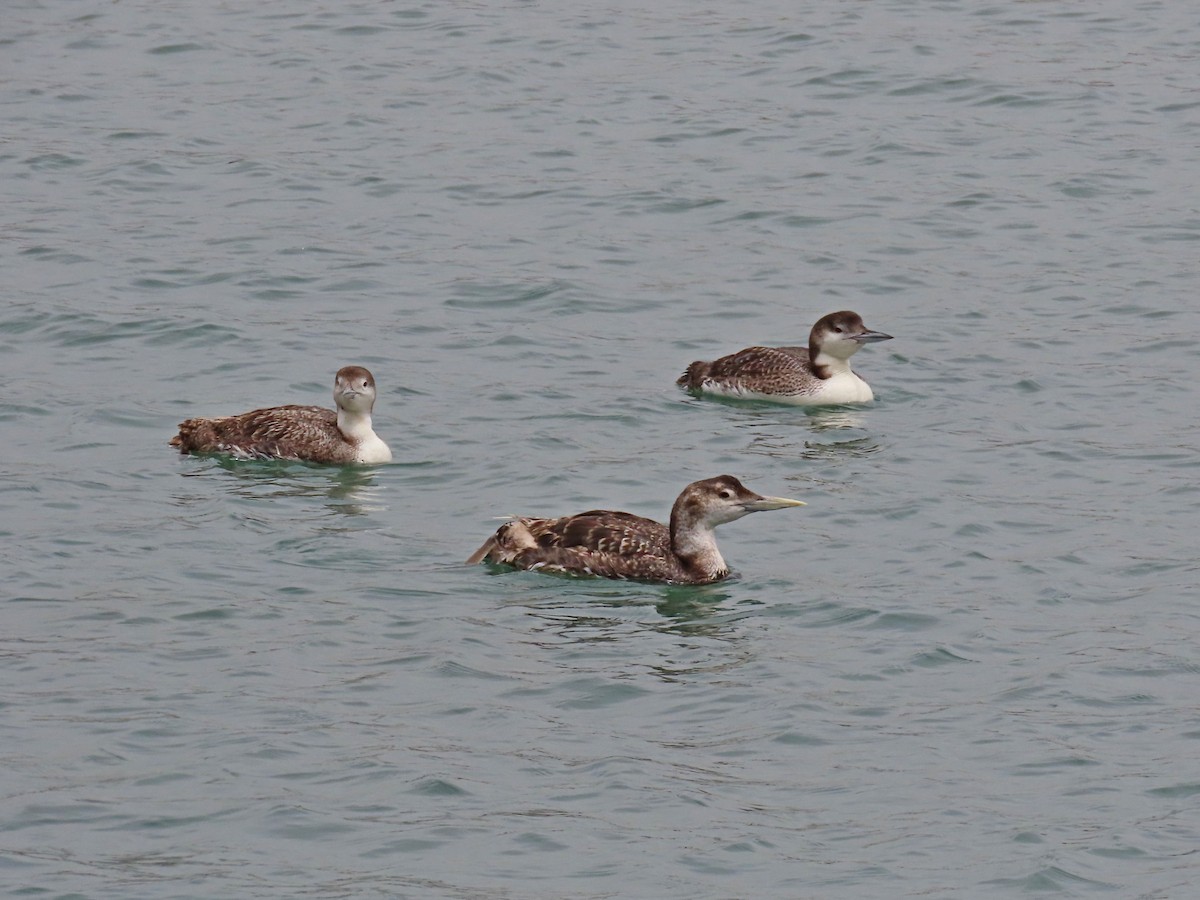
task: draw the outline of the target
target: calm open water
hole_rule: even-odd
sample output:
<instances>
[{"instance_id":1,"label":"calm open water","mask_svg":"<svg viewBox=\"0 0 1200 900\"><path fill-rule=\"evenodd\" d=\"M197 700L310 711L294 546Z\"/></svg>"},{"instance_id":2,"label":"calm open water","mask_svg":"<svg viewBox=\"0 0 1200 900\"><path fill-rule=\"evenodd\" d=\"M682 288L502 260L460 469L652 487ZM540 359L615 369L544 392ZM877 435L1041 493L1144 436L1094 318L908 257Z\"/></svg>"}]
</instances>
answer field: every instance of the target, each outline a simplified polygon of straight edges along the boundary
<instances>
[{"instance_id":1,"label":"calm open water","mask_svg":"<svg viewBox=\"0 0 1200 900\"><path fill-rule=\"evenodd\" d=\"M0 56L2 312L0 894L19 898L568 898L1193 897L1200 888L1200 618L1198 614L1200 153L1200 20L1188 4L1161 1L698 3L192 3L6 3ZM726 471L765 493L801 496L809 507L754 516L722 529L722 547L741 579L693 589L564 579L460 565L506 513L560 514L603 504L661 518L684 483ZM180 419L288 402L327 403L335 369L365 363L381 385L375 420L397 461L364 472L179 458L166 444ZM854 358L881 398L869 409L819 411L690 399L672 385L685 364L757 342L801 343L818 315L848 307L896 338Z\"/></svg>"}]
</instances>

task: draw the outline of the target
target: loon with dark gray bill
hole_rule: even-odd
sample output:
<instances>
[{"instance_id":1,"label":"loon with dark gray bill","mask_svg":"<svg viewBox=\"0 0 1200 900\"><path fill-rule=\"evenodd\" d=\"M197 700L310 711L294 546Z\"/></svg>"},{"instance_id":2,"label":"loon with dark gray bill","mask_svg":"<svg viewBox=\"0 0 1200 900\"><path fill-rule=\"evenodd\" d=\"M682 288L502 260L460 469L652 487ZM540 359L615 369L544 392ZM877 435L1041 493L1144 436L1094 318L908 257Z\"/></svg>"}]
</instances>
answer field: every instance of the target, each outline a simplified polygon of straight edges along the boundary
<instances>
[{"instance_id":1,"label":"loon with dark gray bill","mask_svg":"<svg viewBox=\"0 0 1200 900\"><path fill-rule=\"evenodd\" d=\"M715 360L693 362L676 382L690 391L753 399L761 399L800 405L834 405L871 402L875 397L871 387L851 369L849 359L863 344L893 339L891 335L867 329L858 313L847 310L828 314L817 321L810 331L808 347L775 347L753 346Z\"/></svg>"},{"instance_id":2,"label":"loon with dark gray bill","mask_svg":"<svg viewBox=\"0 0 1200 900\"><path fill-rule=\"evenodd\" d=\"M191 418L179 424L179 432L169 443L185 454L222 454L238 459L279 459L338 465L386 463L392 459L391 451L373 429L371 416L376 396L375 380L370 371L360 366L347 366L337 371L333 392L336 411L317 406L289 405L255 410L238 415L216 418Z\"/></svg>"}]
</instances>

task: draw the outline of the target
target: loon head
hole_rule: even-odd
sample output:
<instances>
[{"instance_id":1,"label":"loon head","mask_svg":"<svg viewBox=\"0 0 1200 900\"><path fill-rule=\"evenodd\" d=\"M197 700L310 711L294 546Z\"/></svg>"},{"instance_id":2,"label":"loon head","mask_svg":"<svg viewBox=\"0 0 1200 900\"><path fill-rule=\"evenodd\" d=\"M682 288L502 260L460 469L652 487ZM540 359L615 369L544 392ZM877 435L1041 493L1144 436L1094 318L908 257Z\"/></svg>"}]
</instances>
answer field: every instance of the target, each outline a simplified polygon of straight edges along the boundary
<instances>
[{"instance_id":1,"label":"loon head","mask_svg":"<svg viewBox=\"0 0 1200 900\"><path fill-rule=\"evenodd\" d=\"M370 371L360 366L347 366L340 369L336 374L333 394L335 403L339 409L360 414L369 414L372 410L376 395L375 381Z\"/></svg>"},{"instance_id":2,"label":"loon head","mask_svg":"<svg viewBox=\"0 0 1200 900\"><path fill-rule=\"evenodd\" d=\"M803 501L779 497L763 496L748 489L734 476L723 475L692 483L683 490L673 507L671 519L672 531L682 528L710 530L716 526L737 520L750 513L806 505Z\"/></svg>"},{"instance_id":3,"label":"loon head","mask_svg":"<svg viewBox=\"0 0 1200 900\"><path fill-rule=\"evenodd\" d=\"M856 352L862 344L892 339L891 335L867 329L860 315L852 311L844 310L825 315L815 323L810 333L810 357L815 360L820 353L836 359L846 360Z\"/></svg>"}]
</instances>

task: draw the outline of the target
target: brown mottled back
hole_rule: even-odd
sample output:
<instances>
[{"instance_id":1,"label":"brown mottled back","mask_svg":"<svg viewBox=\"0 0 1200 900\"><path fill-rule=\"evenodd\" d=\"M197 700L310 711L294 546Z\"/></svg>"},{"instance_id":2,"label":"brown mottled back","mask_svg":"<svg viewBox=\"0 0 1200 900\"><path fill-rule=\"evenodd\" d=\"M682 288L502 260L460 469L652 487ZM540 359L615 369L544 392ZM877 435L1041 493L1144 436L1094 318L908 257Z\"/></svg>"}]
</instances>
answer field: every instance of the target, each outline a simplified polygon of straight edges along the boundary
<instances>
[{"instance_id":1,"label":"brown mottled back","mask_svg":"<svg viewBox=\"0 0 1200 900\"><path fill-rule=\"evenodd\" d=\"M254 410L240 415L217 418L193 418L180 423L179 434L169 442L183 453L222 453L245 459L302 459L321 462L344 462L353 460L354 447L342 440L337 428L337 415L335 411L316 406L286 405L277 407Z\"/></svg>"},{"instance_id":2,"label":"brown mottled back","mask_svg":"<svg viewBox=\"0 0 1200 900\"><path fill-rule=\"evenodd\" d=\"M468 565L484 561L514 565L519 568L615 578L631 578L655 581L680 581L688 578L671 550L670 533L665 525L630 513L604 510L590 510L576 515L557 518L518 518L503 526L468 559Z\"/></svg>"},{"instance_id":3,"label":"brown mottled back","mask_svg":"<svg viewBox=\"0 0 1200 900\"><path fill-rule=\"evenodd\" d=\"M670 537L668 529L664 525L649 519L624 512L603 510L590 510L572 516L555 519L527 520L527 526L540 546L585 549L600 553L668 555L670 551Z\"/></svg>"},{"instance_id":4,"label":"brown mottled back","mask_svg":"<svg viewBox=\"0 0 1200 900\"><path fill-rule=\"evenodd\" d=\"M797 373L811 377L808 350L800 347L772 348L759 346L753 346L712 361L695 361L689 365L685 373L677 380L677 384L685 386L690 390L701 390L709 380L735 382L750 378L756 385L772 386L777 382L781 385L789 384L796 379Z\"/></svg>"}]
</instances>

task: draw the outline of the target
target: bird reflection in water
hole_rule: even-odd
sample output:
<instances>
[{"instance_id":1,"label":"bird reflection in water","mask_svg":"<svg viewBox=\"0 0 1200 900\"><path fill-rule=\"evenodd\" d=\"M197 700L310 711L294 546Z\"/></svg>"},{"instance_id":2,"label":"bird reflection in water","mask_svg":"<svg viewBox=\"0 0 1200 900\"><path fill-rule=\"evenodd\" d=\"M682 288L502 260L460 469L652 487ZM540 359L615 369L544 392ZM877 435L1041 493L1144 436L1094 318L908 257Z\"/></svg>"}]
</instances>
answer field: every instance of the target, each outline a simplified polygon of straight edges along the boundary
<instances>
[{"instance_id":1,"label":"bird reflection in water","mask_svg":"<svg viewBox=\"0 0 1200 900\"><path fill-rule=\"evenodd\" d=\"M234 495L248 499L321 498L330 511L347 516L363 516L387 509L379 497L383 490L376 482L374 469L370 467L329 467L289 461L242 461L223 458L213 458L216 467L197 472L184 473L186 477L208 477L220 470L222 475L232 475L235 479L230 488Z\"/></svg>"},{"instance_id":2,"label":"bird reflection in water","mask_svg":"<svg viewBox=\"0 0 1200 900\"><path fill-rule=\"evenodd\" d=\"M761 418L743 426L755 430L747 450L751 452L783 459L829 460L834 459L863 458L879 452L882 448L876 439L862 435L866 422L865 414L858 411L826 408L809 411L805 418L795 421L766 420Z\"/></svg>"}]
</instances>

